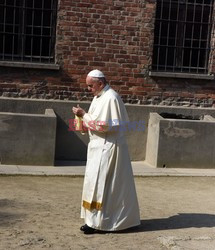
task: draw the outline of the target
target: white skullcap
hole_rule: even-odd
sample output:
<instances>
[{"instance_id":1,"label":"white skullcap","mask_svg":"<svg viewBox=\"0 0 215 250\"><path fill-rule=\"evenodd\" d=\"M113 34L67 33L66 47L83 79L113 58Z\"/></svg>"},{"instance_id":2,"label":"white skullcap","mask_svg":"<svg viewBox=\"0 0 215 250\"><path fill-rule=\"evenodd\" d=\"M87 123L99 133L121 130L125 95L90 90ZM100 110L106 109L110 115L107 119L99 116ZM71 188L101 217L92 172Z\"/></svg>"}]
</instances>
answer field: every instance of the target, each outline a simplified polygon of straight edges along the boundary
<instances>
[{"instance_id":1,"label":"white skullcap","mask_svg":"<svg viewBox=\"0 0 215 250\"><path fill-rule=\"evenodd\" d=\"M91 71L88 73L88 76L92 77L105 78L104 74L100 71L100 70L96 69Z\"/></svg>"}]
</instances>

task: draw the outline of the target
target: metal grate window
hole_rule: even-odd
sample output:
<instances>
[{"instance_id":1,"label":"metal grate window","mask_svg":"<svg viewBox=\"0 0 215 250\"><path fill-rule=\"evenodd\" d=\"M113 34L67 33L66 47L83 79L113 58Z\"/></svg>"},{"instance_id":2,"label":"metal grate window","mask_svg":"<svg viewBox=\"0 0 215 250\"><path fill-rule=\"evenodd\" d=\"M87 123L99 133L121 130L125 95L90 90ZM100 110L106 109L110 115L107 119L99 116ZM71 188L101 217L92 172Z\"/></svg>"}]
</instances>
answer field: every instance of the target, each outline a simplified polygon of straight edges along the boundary
<instances>
[{"instance_id":1,"label":"metal grate window","mask_svg":"<svg viewBox=\"0 0 215 250\"><path fill-rule=\"evenodd\" d=\"M55 33L57 9L57 0L0 0L0 60L5 61L37 62L40 63L50 63L54 62Z\"/></svg>"},{"instance_id":2,"label":"metal grate window","mask_svg":"<svg viewBox=\"0 0 215 250\"><path fill-rule=\"evenodd\" d=\"M154 43L152 65L152 71L177 72L195 73L208 74L208 65L210 53L212 49L211 46L211 33L213 20L212 16L213 12L213 0L157 0L156 17L154 35Z\"/></svg>"}]
</instances>

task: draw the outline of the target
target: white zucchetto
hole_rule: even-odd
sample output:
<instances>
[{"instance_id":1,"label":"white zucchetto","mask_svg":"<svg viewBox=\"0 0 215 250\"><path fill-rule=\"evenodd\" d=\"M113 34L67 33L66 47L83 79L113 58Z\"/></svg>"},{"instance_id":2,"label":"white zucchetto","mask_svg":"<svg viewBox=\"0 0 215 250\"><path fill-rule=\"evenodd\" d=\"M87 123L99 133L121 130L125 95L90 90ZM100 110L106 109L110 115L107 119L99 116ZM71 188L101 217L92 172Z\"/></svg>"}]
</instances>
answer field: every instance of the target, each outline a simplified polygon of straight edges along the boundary
<instances>
[{"instance_id":1,"label":"white zucchetto","mask_svg":"<svg viewBox=\"0 0 215 250\"><path fill-rule=\"evenodd\" d=\"M93 77L101 78L105 78L105 77L103 73L104 72L99 71L101 70L96 69L91 71L88 73L88 76Z\"/></svg>"}]
</instances>

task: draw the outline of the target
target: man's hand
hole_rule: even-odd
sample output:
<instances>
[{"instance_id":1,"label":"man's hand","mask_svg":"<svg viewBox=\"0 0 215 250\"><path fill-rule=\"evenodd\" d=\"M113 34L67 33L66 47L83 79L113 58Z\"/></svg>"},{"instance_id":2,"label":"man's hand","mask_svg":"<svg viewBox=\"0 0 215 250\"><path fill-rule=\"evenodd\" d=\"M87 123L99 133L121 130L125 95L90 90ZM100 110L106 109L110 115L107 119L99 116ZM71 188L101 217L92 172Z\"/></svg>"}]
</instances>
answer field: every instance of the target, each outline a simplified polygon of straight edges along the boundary
<instances>
[{"instance_id":1,"label":"man's hand","mask_svg":"<svg viewBox=\"0 0 215 250\"><path fill-rule=\"evenodd\" d=\"M84 109L80 108L80 107L78 104L77 107L73 107L72 110L74 114L80 117L83 117L85 113L86 113Z\"/></svg>"}]
</instances>

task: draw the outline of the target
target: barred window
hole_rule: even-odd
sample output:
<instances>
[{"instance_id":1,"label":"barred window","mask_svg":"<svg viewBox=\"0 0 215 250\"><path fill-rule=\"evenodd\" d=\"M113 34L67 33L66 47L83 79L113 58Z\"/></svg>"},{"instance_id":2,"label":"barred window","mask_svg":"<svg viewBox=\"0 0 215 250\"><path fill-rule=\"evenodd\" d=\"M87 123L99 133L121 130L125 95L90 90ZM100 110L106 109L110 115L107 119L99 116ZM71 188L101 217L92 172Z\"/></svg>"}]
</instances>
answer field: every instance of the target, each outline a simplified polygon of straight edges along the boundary
<instances>
[{"instance_id":1,"label":"barred window","mask_svg":"<svg viewBox=\"0 0 215 250\"><path fill-rule=\"evenodd\" d=\"M211 33L213 20L212 16L213 12L213 0L157 0L156 17L154 35L154 43L152 65L152 71L175 72L193 73L204 74L208 74L208 69L209 57L212 50L211 41Z\"/></svg>"},{"instance_id":2,"label":"barred window","mask_svg":"<svg viewBox=\"0 0 215 250\"><path fill-rule=\"evenodd\" d=\"M57 0L0 0L0 60L3 61L31 62L40 63L54 63L55 32L57 9Z\"/></svg>"}]
</instances>

